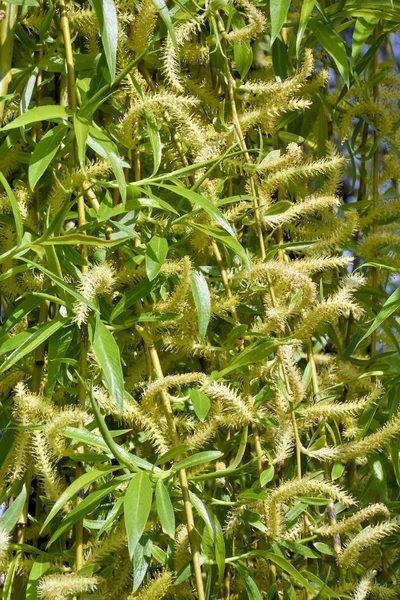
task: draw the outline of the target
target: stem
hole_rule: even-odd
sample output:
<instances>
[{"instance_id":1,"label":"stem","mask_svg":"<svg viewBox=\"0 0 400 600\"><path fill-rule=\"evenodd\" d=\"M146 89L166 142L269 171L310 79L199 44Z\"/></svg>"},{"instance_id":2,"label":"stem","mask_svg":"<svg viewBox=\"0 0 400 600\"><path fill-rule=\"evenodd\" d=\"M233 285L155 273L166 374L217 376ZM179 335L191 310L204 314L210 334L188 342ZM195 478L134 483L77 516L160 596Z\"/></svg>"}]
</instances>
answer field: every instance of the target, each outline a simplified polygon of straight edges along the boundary
<instances>
[{"instance_id":1,"label":"stem","mask_svg":"<svg viewBox=\"0 0 400 600\"><path fill-rule=\"evenodd\" d=\"M312 340L310 339L307 345L307 351L309 363L311 364L312 370L312 380L311 378L314 400L318 401L319 397L319 385L315 362L312 345ZM330 525L335 525L337 521L336 515L336 511L334 507L334 503L330 502L327 507L327 513ZM342 550L341 545L341 539L339 534L333 534L332 538L333 546L336 555L340 554ZM330 475L329 462L324 463L325 477L327 480L331 479Z\"/></svg>"},{"instance_id":2,"label":"stem","mask_svg":"<svg viewBox=\"0 0 400 600\"><path fill-rule=\"evenodd\" d=\"M241 148L244 152L244 156L247 162L251 162L251 160L240 123L237 111L234 89L234 79L232 75L226 50L226 46L224 38L226 31L222 20L218 11L216 11L217 23L219 33L221 33L223 39L222 44L224 62L227 81L228 92L231 105L232 116L232 120L239 143ZM250 176L249 179L250 187L253 198L253 205L262 262L266 257L265 245L262 230L261 218L260 213L255 182L254 178Z\"/></svg>"},{"instance_id":3,"label":"stem","mask_svg":"<svg viewBox=\"0 0 400 600\"><path fill-rule=\"evenodd\" d=\"M195 578L197 594L199 600L205 600L205 595L200 560L200 551L196 532L194 522L193 512L189 494L187 477L185 468L179 471L179 476L185 512L192 557L193 567ZM162 390L160 393L164 412L167 422L169 434L173 447L179 447L179 440L169 396L166 390ZM157 377L162 380L164 376L159 357L152 338L148 332L146 332L141 328L137 328L147 346L153 367Z\"/></svg>"},{"instance_id":4,"label":"stem","mask_svg":"<svg viewBox=\"0 0 400 600\"><path fill-rule=\"evenodd\" d=\"M378 201L379 193L378 185L379 179L379 137L377 131L374 129L374 144L376 145L373 157L372 190L372 201L371 208L374 214L375 213ZM370 355L372 359L376 355L377 337L377 330L374 330L371 335L371 346ZM372 78L378 73L379 65L379 50L377 50L374 56L372 71ZM378 288L378 269L374 266L372 269L372 288ZM373 85L373 98L374 102L377 102L379 98L379 89L378 85ZM378 221L376 216L374 216L372 227L373 233L376 233L378 226ZM380 24L379 22L374 31L374 40L377 40L380 34ZM373 296L373 303L376 304L376 298Z\"/></svg>"},{"instance_id":5,"label":"stem","mask_svg":"<svg viewBox=\"0 0 400 600\"><path fill-rule=\"evenodd\" d=\"M68 101L70 107L75 113L77 109L76 88L75 73L70 32L65 0L59 0L61 29L63 37L66 59L67 69ZM86 391L85 382L87 378L87 368L88 334L87 326L84 322L81 327L80 332L79 378L78 383L78 398L79 406L84 409L86 398ZM76 523L75 530L75 569L78 573L83 566L83 543L84 531L82 518ZM86 223L84 195L81 193L77 199L78 221L79 227L83 227ZM78 462L76 468L76 478L80 477L83 473L83 467L82 463ZM74 153L75 165L78 165L78 153L76 139L74 141ZM87 256L87 246L82 245L81 253L86 260ZM77 501L77 505L83 500L82 496L78 494ZM81 266L81 272L85 273L87 269L87 265ZM83 594L79 594L79 598L83 599ZM83 451L82 447L79 451Z\"/></svg>"},{"instance_id":6,"label":"stem","mask_svg":"<svg viewBox=\"0 0 400 600\"><path fill-rule=\"evenodd\" d=\"M18 6L13 4L6 4L6 16L0 24L0 96L6 96L8 92L8 88L11 81L11 70L15 32L18 12ZM3 123L5 100L0 102L0 127Z\"/></svg>"}]
</instances>

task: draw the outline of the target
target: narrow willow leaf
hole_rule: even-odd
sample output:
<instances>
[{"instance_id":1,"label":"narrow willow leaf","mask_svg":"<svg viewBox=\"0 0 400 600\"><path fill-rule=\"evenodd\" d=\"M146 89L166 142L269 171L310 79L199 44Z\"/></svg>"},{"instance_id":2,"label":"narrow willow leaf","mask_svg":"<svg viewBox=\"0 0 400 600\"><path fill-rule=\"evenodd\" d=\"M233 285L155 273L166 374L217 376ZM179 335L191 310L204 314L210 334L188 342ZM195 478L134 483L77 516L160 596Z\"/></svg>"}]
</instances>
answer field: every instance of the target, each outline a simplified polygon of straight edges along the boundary
<instances>
[{"instance_id":1,"label":"narrow willow leaf","mask_svg":"<svg viewBox=\"0 0 400 600\"><path fill-rule=\"evenodd\" d=\"M12 189L8 183L2 172L0 172L0 180L5 190L10 201L14 218L17 238L17 244L20 245L22 241L23 235L23 225L22 218L18 202L16 198Z\"/></svg>"},{"instance_id":2,"label":"narrow willow leaf","mask_svg":"<svg viewBox=\"0 0 400 600\"><path fill-rule=\"evenodd\" d=\"M21 97L20 106L20 114L25 113L28 109L29 105L31 101L37 78L39 71L39 67L35 66L30 75L24 89Z\"/></svg>"},{"instance_id":3,"label":"narrow willow leaf","mask_svg":"<svg viewBox=\"0 0 400 600\"><path fill-rule=\"evenodd\" d=\"M195 388L191 388L189 392L190 398L192 402L194 410L196 414L200 421L204 421L210 409L211 405L210 399L208 397L204 392Z\"/></svg>"},{"instance_id":4,"label":"narrow willow leaf","mask_svg":"<svg viewBox=\"0 0 400 600\"><path fill-rule=\"evenodd\" d=\"M0 374L6 371L17 362L26 356L31 354L33 351L67 323L68 319L58 317L50 322L40 326L32 333L28 335L20 345L10 354L6 358L0 367ZM1 346L0 348L0 354L1 352Z\"/></svg>"},{"instance_id":5,"label":"narrow willow leaf","mask_svg":"<svg viewBox=\"0 0 400 600\"><path fill-rule=\"evenodd\" d=\"M379 21L378 17L372 15L370 16L366 14L365 16L360 16L357 20L354 28L351 49L353 59L357 58L367 40L372 33L376 25Z\"/></svg>"},{"instance_id":6,"label":"narrow willow leaf","mask_svg":"<svg viewBox=\"0 0 400 600\"><path fill-rule=\"evenodd\" d=\"M48 346L48 370L46 391L47 397L52 397L53 392L55 387L60 370L62 359L65 357L73 339L74 331L73 327L69 327L58 331L51 336Z\"/></svg>"},{"instance_id":7,"label":"narrow willow leaf","mask_svg":"<svg viewBox=\"0 0 400 600\"><path fill-rule=\"evenodd\" d=\"M111 141L104 131L97 126L91 125L89 128L89 135L87 139L87 144L90 147L101 156L109 160L116 179L123 203L125 203L127 195L127 186L125 176L123 169L124 163L126 167L126 164L119 155L118 149L115 143Z\"/></svg>"},{"instance_id":8,"label":"narrow willow leaf","mask_svg":"<svg viewBox=\"0 0 400 600\"><path fill-rule=\"evenodd\" d=\"M40 556L34 562L30 571L28 580L27 584L25 600L38 600L38 587L39 581L44 574L50 569L51 564L50 560L44 557Z\"/></svg>"},{"instance_id":9,"label":"narrow willow leaf","mask_svg":"<svg viewBox=\"0 0 400 600\"><path fill-rule=\"evenodd\" d=\"M153 236L149 243L147 245L145 258L146 268L146 272L147 276L150 281L154 280L158 274L167 256L168 252L168 243L166 238L162 238L158 236Z\"/></svg>"},{"instance_id":10,"label":"narrow willow leaf","mask_svg":"<svg viewBox=\"0 0 400 600\"><path fill-rule=\"evenodd\" d=\"M313 594L315 591L313 587L290 562L286 560L286 559L271 552L268 551L264 553L265 557L273 562L292 577L300 586L306 589Z\"/></svg>"},{"instance_id":11,"label":"narrow willow leaf","mask_svg":"<svg viewBox=\"0 0 400 600\"><path fill-rule=\"evenodd\" d=\"M86 146L89 130L89 122L77 114L74 117L74 130L76 142L78 153L78 157L81 169L85 172L86 152Z\"/></svg>"},{"instance_id":12,"label":"narrow willow leaf","mask_svg":"<svg viewBox=\"0 0 400 600\"><path fill-rule=\"evenodd\" d=\"M79 244L84 244L88 246L105 247L112 247L122 243L131 238L125 237L113 240L109 240L79 233L67 234L63 236L55 236L41 242L41 246L57 246L70 245L75 246Z\"/></svg>"},{"instance_id":13,"label":"narrow willow leaf","mask_svg":"<svg viewBox=\"0 0 400 600\"><path fill-rule=\"evenodd\" d=\"M64 280L50 270L38 263L23 258L19 258L30 265L36 269L44 273L60 288L65 291L78 301L83 303L90 307L93 311L98 312L98 308L90 301L88 300L78 292L71 286L64 282Z\"/></svg>"},{"instance_id":14,"label":"narrow willow leaf","mask_svg":"<svg viewBox=\"0 0 400 600\"><path fill-rule=\"evenodd\" d=\"M215 557L218 569L219 581L219 585L221 585L223 579L225 568L225 544L221 526L217 518L207 506L202 501L198 496L191 492L188 492L192 503L199 515L203 520L207 528L210 537L214 546L215 552Z\"/></svg>"},{"instance_id":15,"label":"narrow willow leaf","mask_svg":"<svg viewBox=\"0 0 400 600\"><path fill-rule=\"evenodd\" d=\"M152 290L155 285L151 282L145 281L137 284L130 290L126 292L118 303L114 308L111 314L110 319L111 323L113 321L126 310L133 305L138 301L146 297Z\"/></svg>"},{"instance_id":16,"label":"narrow willow leaf","mask_svg":"<svg viewBox=\"0 0 400 600\"><path fill-rule=\"evenodd\" d=\"M203 451L186 458L173 465L172 470L175 472L180 470L189 468L215 460L223 456L223 453L219 451Z\"/></svg>"},{"instance_id":17,"label":"narrow willow leaf","mask_svg":"<svg viewBox=\"0 0 400 600\"><path fill-rule=\"evenodd\" d=\"M57 105L49 105L45 106L34 107L12 121L0 129L4 131L13 129L43 121L48 121L73 116L73 112L69 109L65 107Z\"/></svg>"},{"instance_id":18,"label":"narrow willow leaf","mask_svg":"<svg viewBox=\"0 0 400 600\"><path fill-rule=\"evenodd\" d=\"M267 359L269 355L275 351L280 345L278 340L258 340L251 344L237 354L227 367L218 373L216 377L221 378L236 369L247 365L256 363Z\"/></svg>"},{"instance_id":19,"label":"narrow willow leaf","mask_svg":"<svg viewBox=\"0 0 400 600\"><path fill-rule=\"evenodd\" d=\"M93 343L93 349L100 366L102 370L106 385L109 392L120 412L122 411L124 402L124 381L120 354L118 346L113 336L100 319L98 319L96 325L95 333Z\"/></svg>"},{"instance_id":20,"label":"narrow willow leaf","mask_svg":"<svg viewBox=\"0 0 400 600\"><path fill-rule=\"evenodd\" d=\"M331 477L332 481L333 481L340 478L343 474L345 470L345 466L343 464L339 463L335 463L332 468L331 475Z\"/></svg>"},{"instance_id":21,"label":"narrow willow leaf","mask_svg":"<svg viewBox=\"0 0 400 600\"><path fill-rule=\"evenodd\" d=\"M271 465L265 469L260 475L260 484L262 488L264 486L272 480L274 476L275 470L273 465Z\"/></svg>"},{"instance_id":22,"label":"narrow willow leaf","mask_svg":"<svg viewBox=\"0 0 400 600\"><path fill-rule=\"evenodd\" d=\"M234 238L236 239L236 233L234 229L226 219L219 209L207 199L203 196L189 189L179 186L173 186L165 184L158 184L160 187L168 190L189 200L194 207L199 206L228 233Z\"/></svg>"},{"instance_id":23,"label":"narrow willow leaf","mask_svg":"<svg viewBox=\"0 0 400 600\"><path fill-rule=\"evenodd\" d=\"M108 66L112 81L115 79L116 65L116 59L118 39L119 32L117 14L114 2L114 0L89 0L96 14L99 23L100 31L100 38L101 38Z\"/></svg>"},{"instance_id":24,"label":"narrow willow leaf","mask_svg":"<svg viewBox=\"0 0 400 600\"><path fill-rule=\"evenodd\" d=\"M56 501L43 524L41 531L43 531L46 527L65 505L70 500L79 492L79 490L98 480L105 475L121 468L122 467L107 467L103 470L93 469L74 480L71 484Z\"/></svg>"},{"instance_id":25,"label":"narrow willow leaf","mask_svg":"<svg viewBox=\"0 0 400 600\"><path fill-rule=\"evenodd\" d=\"M385 302L382 307L382 308L365 334L358 343L356 349L360 343L371 335L377 328L381 326L383 322L391 316L400 306L400 287L398 287L389 297Z\"/></svg>"},{"instance_id":26,"label":"narrow willow leaf","mask_svg":"<svg viewBox=\"0 0 400 600\"><path fill-rule=\"evenodd\" d=\"M161 163L162 153L162 144L159 129L156 121L152 112L148 110L145 112L145 116L147 125L147 132L149 136L150 142L152 148L153 158L153 170L152 175L155 175L157 173Z\"/></svg>"},{"instance_id":27,"label":"narrow willow leaf","mask_svg":"<svg viewBox=\"0 0 400 600\"><path fill-rule=\"evenodd\" d=\"M48 548L77 522L95 509L105 497L114 492L115 489L129 478L129 474L124 476L117 477L105 483L96 490L88 495L78 504L74 507L72 511L65 516L56 530L51 537L46 547Z\"/></svg>"},{"instance_id":28,"label":"narrow willow leaf","mask_svg":"<svg viewBox=\"0 0 400 600\"><path fill-rule=\"evenodd\" d=\"M262 600L261 594L256 584L248 572L245 568L238 565L234 565L241 579L244 581L248 598L251 600Z\"/></svg>"},{"instance_id":29,"label":"narrow willow leaf","mask_svg":"<svg viewBox=\"0 0 400 600\"><path fill-rule=\"evenodd\" d=\"M193 297L197 311L199 332L201 341L205 338L211 314L211 301L210 294L206 278L204 276L199 270L193 270L191 276L191 285Z\"/></svg>"},{"instance_id":30,"label":"narrow willow leaf","mask_svg":"<svg viewBox=\"0 0 400 600\"><path fill-rule=\"evenodd\" d=\"M253 60L253 53L251 45L249 40L240 40L235 42L233 47L234 49L234 55L235 63L240 75L242 81L246 76L252 64Z\"/></svg>"},{"instance_id":31,"label":"narrow willow leaf","mask_svg":"<svg viewBox=\"0 0 400 600\"><path fill-rule=\"evenodd\" d=\"M148 570L150 564L151 558L151 547L152 545L150 536L143 535L136 546L133 557L134 568L133 571L133 590L135 593L143 581L143 580Z\"/></svg>"},{"instance_id":32,"label":"narrow willow leaf","mask_svg":"<svg viewBox=\"0 0 400 600\"><path fill-rule=\"evenodd\" d=\"M166 26L170 36L172 40L177 54L179 53L177 41L169 10L164 0L152 0L154 5L159 13L160 17L164 22Z\"/></svg>"},{"instance_id":33,"label":"narrow willow leaf","mask_svg":"<svg viewBox=\"0 0 400 600\"><path fill-rule=\"evenodd\" d=\"M37 144L30 158L28 173L29 183L31 190L33 190L55 156L68 128L68 126L60 124L55 127L50 129Z\"/></svg>"},{"instance_id":34,"label":"narrow willow leaf","mask_svg":"<svg viewBox=\"0 0 400 600\"><path fill-rule=\"evenodd\" d=\"M11 330L17 323L21 321L23 317L39 306L41 303L41 299L34 296L26 298L17 304L12 312L9 314L7 319L4 323L0 330L0 339Z\"/></svg>"},{"instance_id":35,"label":"narrow willow leaf","mask_svg":"<svg viewBox=\"0 0 400 600\"><path fill-rule=\"evenodd\" d=\"M238 240L229 234L225 231L215 227L211 226L206 226L199 223L190 222L190 226L200 231L211 238L219 241L225 246L234 252L241 260L250 273L251 263L249 257L245 250Z\"/></svg>"},{"instance_id":36,"label":"narrow willow leaf","mask_svg":"<svg viewBox=\"0 0 400 600\"><path fill-rule=\"evenodd\" d=\"M124 507L125 523L128 539L128 549L131 560L134 554L135 549L142 535L150 513L152 502L153 491L149 476L145 472L141 472L134 475L131 480L127 489L124 500Z\"/></svg>"},{"instance_id":37,"label":"narrow willow leaf","mask_svg":"<svg viewBox=\"0 0 400 600\"><path fill-rule=\"evenodd\" d=\"M334 28L325 23L321 23L315 19L310 19L308 23L311 30L321 45L332 57L347 86L349 86L349 66L344 42Z\"/></svg>"},{"instance_id":38,"label":"narrow willow leaf","mask_svg":"<svg viewBox=\"0 0 400 600\"><path fill-rule=\"evenodd\" d=\"M296 53L298 57L299 51L302 39L307 26L308 21L310 17L316 2L316 0L303 0L301 7L301 11L299 25L296 40Z\"/></svg>"},{"instance_id":39,"label":"narrow willow leaf","mask_svg":"<svg viewBox=\"0 0 400 600\"><path fill-rule=\"evenodd\" d=\"M165 485L161 479L159 479L156 485L155 492L157 511L163 529L172 540L175 536L175 518L173 506L167 489Z\"/></svg>"},{"instance_id":40,"label":"narrow willow leaf","mask_svg":"<svg viewBox=\"0 0 400 600\"><path fill-rule=\"evenodd\" d=\"M21 514L24 508L27 496L27 492L25 484L24 484L21 491L0 519L0 528L9 533L13 530L18 521Z\"/></svg>"},{"instance_id":41,"label":"narrow willow leaf","mask_svg":"<svg viewBox=\"0 0 400 600\"><path fill-rule=\"evenodd\" d=\"M271 0L270 3L271 32L271 44L273 44L275 40L278 36L282 27L286 20L287 15L290 5L290 0Z\"/></svg>"}]
</instances>

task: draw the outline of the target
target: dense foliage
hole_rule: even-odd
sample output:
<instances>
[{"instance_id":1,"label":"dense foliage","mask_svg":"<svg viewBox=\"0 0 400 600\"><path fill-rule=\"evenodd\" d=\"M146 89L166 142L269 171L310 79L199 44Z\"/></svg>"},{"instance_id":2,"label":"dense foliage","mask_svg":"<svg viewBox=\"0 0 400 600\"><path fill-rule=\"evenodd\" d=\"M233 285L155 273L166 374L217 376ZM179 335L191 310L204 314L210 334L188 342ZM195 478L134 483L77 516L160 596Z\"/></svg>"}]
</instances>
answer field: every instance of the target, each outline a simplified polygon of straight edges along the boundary
<instances>
[{"instance_id":1,"label":"dense foliage","mask_svg":"<svg viewBox=\"0 0 400 600\"><path fill-rule=\"evenodd\" d=\"M299 1L281 0L177 0L166 5L163 0L6 0L0 13L0 266L1 322L0 567L3 600L70 599L138 600L179 599L398 599L400 591L400 445L398 311L399 224L400 124L398 105L400 86L392 45L400 22L400 3L388 0Z\"/></svg>"}]
</instances>

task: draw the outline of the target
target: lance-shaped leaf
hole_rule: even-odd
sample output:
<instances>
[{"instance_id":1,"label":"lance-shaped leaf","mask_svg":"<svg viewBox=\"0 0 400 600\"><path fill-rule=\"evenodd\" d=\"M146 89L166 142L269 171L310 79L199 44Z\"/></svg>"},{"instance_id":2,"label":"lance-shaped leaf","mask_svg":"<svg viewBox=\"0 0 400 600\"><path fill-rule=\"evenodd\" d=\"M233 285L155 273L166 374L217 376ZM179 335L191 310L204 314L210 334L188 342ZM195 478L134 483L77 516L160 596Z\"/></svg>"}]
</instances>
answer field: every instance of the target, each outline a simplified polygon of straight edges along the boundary
<instances>
[{"instance_id":1,"label":"lance-shaped leaf","mask_svg":"<svg viewBox=\"0 0 400 600\"><path fill-rule=\"evenodd\" d=\"M160 519L161 524L164 530L171 539L174 539L175 533L175 518L174 511L170 496L166 487L161 478L157 482L155 491L157 511Z\"/></svg>"},{"instance_id":2,"label":"lance-shaped leaf","mask_svg":"<svg viewBox=\"0 0 400 600\"><path fill-rule=\"evenodd\" d=\"M191 275L191 284L193 297L197 311L199 332L202 341L205 337L210 319L211 311L211 302L209 289L204 275L198 270L194 270Z\"/></svg>"},{"instance_id":3,"label":"lance-shaped leaf","mask_svg":"<svg viewBox=\"0 0 400 600\"><path fill-rule=\"evenodd\" d=\"M140 472L133 476L126 492L124 500L124 509L125 523L128 539L128 546L129 554L132 559L137 545L142 535L150 513L153 493L152 487L149 476L144 472Z\"/></svg>"},{"instance_id":4,"label":"lance-shaped leaf","mask_svg":"<svg viewBox=\"0 0 400 600\"><path fill-rule=\"evenodd\" d=\"M95 333L93 343L93 349L97 359L103 372L104 379L109 392L121 413L123 408L124 398L124 381L119 348L112 334L100 319L98 319L96 325Z\"/></svg>"}]
</instances>

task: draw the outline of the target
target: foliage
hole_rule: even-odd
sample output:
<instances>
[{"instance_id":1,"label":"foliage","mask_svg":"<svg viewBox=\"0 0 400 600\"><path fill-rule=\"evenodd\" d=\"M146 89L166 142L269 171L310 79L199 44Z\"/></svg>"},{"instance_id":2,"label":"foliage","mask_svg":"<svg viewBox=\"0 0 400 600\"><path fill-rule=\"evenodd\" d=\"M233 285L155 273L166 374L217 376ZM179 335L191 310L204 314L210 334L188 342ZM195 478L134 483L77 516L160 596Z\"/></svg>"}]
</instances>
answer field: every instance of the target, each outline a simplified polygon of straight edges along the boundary
<instances>
[{"instance_id":1,"label":"foliage","mask_svg":"<svg viewBox=\"0 0 400 600\"><path fill-rule=\"evenodd\" d=\"M0 563L3 599L228 599L395 598L399 596L399 414L398 273L399 82L390 42L400 22L400 4L393 1L296 2L239 0L123 1L10 0L4 3L0 27L0 180L1 397L0 494L4 505L0 523Z\"/></svg>"}]
</instances>

